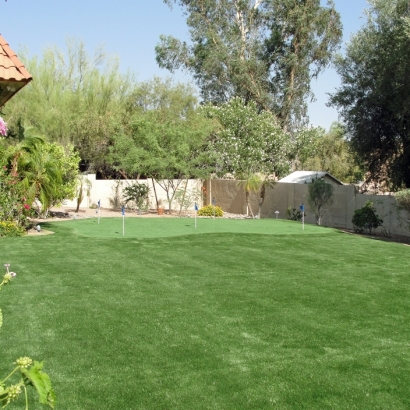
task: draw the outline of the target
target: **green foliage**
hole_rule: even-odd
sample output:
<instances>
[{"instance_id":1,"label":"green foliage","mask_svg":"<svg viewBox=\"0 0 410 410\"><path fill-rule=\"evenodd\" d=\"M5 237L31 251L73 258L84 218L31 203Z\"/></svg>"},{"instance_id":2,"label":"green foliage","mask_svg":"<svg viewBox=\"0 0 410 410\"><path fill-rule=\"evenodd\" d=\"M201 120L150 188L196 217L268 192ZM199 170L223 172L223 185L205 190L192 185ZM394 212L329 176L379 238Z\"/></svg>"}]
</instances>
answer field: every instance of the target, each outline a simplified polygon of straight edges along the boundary
<instances>
[{"instance_id":1,"label":"green foliage","mask_svg":"<svg viewBox=\"0 0 410 410\"><path fill-rule=\"evenodd\" d=\"M251 215L254 219L254 214L252 208L250 204L250 194L253 192L258 192L261 186L262 182L261 178L258 174L250 173L245 173L241 175L241 180L237 182L238 186L242 187L245 193L245 199L248 211Z\"/></svg>"},{"instance_id":2,"label":"green foliage","mask_svg":"<svg viewBox=\"0 0 410 410\"><path fill-rule=\"evenodd\" d=\"M48 211L51 207L59 205L66 199L73 199L75 195L78 181L78 166L80 158L72 146L65 148L56 143L49 143L40 137L29 135L24 138L21 142L13 146L9 146L4 155L3 161L7 164L11 176L15 176L18 180L30 205L37 201L38 209L38 213L43 216L46 216Z\"/></svg>"},{"instance_id":3,"label":"green foliage","mask_svg":"<svg viewBox=\"0 0 410 410\"><path fill-rule=\"evenodd\" d=\"M369 172L368 179L379 182L385 182L393 189L405 187L410 188L410 115L409 106L410 84L408 77L410 61L409 8L407 0L393 0L387 1L371 0L369 8L366 12L367 21L359 32L351 38L344 57L340 56L336 62L336 68L341 78L341 86L331 98L331 104L338 108L344 121L354 151Z\"/></svg>"},{"instance_id":4,"label":"green foliage","mask_svg":"<svg viewBox=\"0 0 410 410\"><path fill-rule=\"evenodd\" d=\"M235 97L254 102L260 110L267 110L280 117L281 125L285 127L299 121L306 115L305 101L311 94L309 85L312 77L316 77L329 63L333 52L337 48L342 36L342 30L339 14L335 11L333 3L329 2L326 7L320 5L320 0L301 2L277 0L269 1L254 0L250 1L178 0L165 0L170 6L175 3L181 6L186 15L191 37L190 45L171 36L160 36L160 42L156 48L156 58L160 67L173 71L182 68L192 74L201 92L204 101L214 104L225 103Z\"/></svg>"},{"instance_id":5,"label":"green foliage","mask_svg":"<svg viewBox=\"0 0 410 410\"><path fill-rule=\"evenodd\" d=\"M287 219L297 221L301 221L303 216L301 211L296 209L297 208L288 207L286 211Z\"/></svg>"},{"instance_id":6,"label":"green foliage","mask_svg":"<svg viewBox=\"0 0 410 410\"><path fill-rule=\"evenodd\" d=\"M111 57L100 47L91 55L87 54L86 47L80 40L68 39L66 49L62 51L56 47L50 47L44 50L42 56L29 58L22 53L18 56L24 59L25 65L35 80L13 97L3 109L8 121L10 138L19 138L21 127L26 128L32 127L34 134L47 136L48 141L59 143L65 147L72 145L82 158L84 166L91 170L110 174L110 168L106 160L107 152L111 137L116 131L124 116L125 104L135 85L133 75L120 73L119 62L116 57Z\"/></svg>"},{"instance_id":7,"label":"green foliage","mask_svg":"<svg viewBox=\"0 0 410 410\"><path fill-rule=\"evenodd\" d=\"M344 127L341 124L334 122L331 127L328 133L321 127L314 127L304 128L297 133L296 138L296 165L298 170L315 171L327 171L342 182L349 183L354 183L363 180L363 172L356 162L352 151L350 142L346 140L346 135Z\"/></svg>"},{"instance_id":8,"label":"green foliage","mask_svg":"<svg viewBox=\"0 0 410 410\"><path fill-rule=\"evenodd\" d=\"M378 216L372 202L368 200L362 208L355 210L352 220L353 225L355 232L363 233L364 232L372 233L372 229L375 229L383 224L383 220L380 218Z\"/></svg>"},{"instance_id":9,"label":"green foliage","mask_svg":"<svg viewBox=\"0 0 410 410\"><path fill-rule=\"evenodd\" d=\"M199 216L203 216L214 217L212 216L219 217L223 217L223 210L219 206L215 206L210 204L210 205L203 206L200 210L199 208L197 215Z\"/></svg>"},{"instance_id":10,"label":"green foliage","mask_svg":"<svg viewBox=\"0 0 410 410\"><path fill-rule=\"evenodd\" d=\"M396 193L395 194L395 199L400 209L407 211L410 215L410 189L406 189L408 190L403 190Z\"/></svg>"},{"instance_id":11,"label":"green foliage","mask_svg":"<svg viewBox=\"0 0 410 410\"><path fill-rule=\"evenodd\" d=\"M290 165L288 158L291 148L290 135L282 131L281 127L275 116L266 111L260 111L253 101L246 103L240 98L234 98L228 102L219 106L207 105L202 108L203 114L208 118L215 120L219 123L219 127L213 134L211 143L216 156L216 172L221 176L227 173L232 173L239 179L240 175L257 173L283 175L288 174Z\"/></svg>"},{"instance_id":12,"label":"green foliage","mask_svg":"<svg viewBox=\"0 0 410 410\"><path fill-rule=\"evenodd\" d=\"M184 210L186 212L193 207L195 203L201 201L202 197L202 191L196 188L191 189L187 189L188 181L185 181L184 186L180 188L178 188L175 194L175 201L180 205L180 211Z\"/></svg>"},{"instance_id":13,"label":"green foliage","mask_svg":"<svg viewBox=\"0 0 410 410\"><path fill-rule=\"evenodd\" d=\"M330 183L326 183L323 179L313 178L311 183L308 186L308 202L312 211L314 212L317 225L321 225L321 220L324 213L325 207L332 204L333 187Z\"/></svg>"},{"instance_id":14,"label":"green foliage","mask_svg":"<svg viewBox=\"0 0 410 410\"><path fill-rule=\"evenodd\" d=\"M125 203L132 201L136 203L138 209L142 209L143 203L147 200L149 193L149 188L147 184L135 182L135 183L131 185L124 188L123 192L123 196Z\"/></svg>"},{"instance_id":15,"label":"green foliage","mask_svg":"<svg viewBox=\"0 0 410 410\"><path fill-rule=\"evenodd\" d=\"M406 189L408 190L403 190L398 192L395 194L395 198L397 205L398 209L406 212L406 227L410 232L410 189Z\"/></svg>"},{"instance_id":16,"label":"green foliage","mask_svg":"<svg viewBox=\"0 0 410 410\"><path fill-rule=\"evenodd\" d=\"M5 165L0 168L0 221L2 224L0 227L0 236L13 236L17 235L19 231L23 232L28 223L27 217L31 215L30 203L25 196L27 196L27 192L21 184L19 174L13 170L9 171Z\"/></svg>"},{"instance_id":17,"label":"green foliage","mask_svg":"<svg viewBox=\"0 0 410 410\"><path fill-rule=\"evenodd\" d=\"M26 231L24 227L17 224L16 222L12 221L0 221L0 237L11 237L20 236L24 235Z\"/></svg>"},{"instance_id":18,"label":"green foliage","mask_svg":"<svg viewBox=\"0 0 410 410\"><path fill-rule=\"evenodd\" d=\"M0 381L0 401L4 407L18 399L24 390L25 402L25 408L28 409L28 402L27 389L30 385L37 391L40 403L48 406L49 408L54 409L56 396L52 387L51 381L48 375L42 371L43 363L35 361L28 357L19 357L14 364L17 365L6 378ZM17 274L9 271L9 264L5 264L6 272L0 285L0 291L5 285L9 284ZM10 379L15 378L18 374L21 378L14 384L10 384ZM0 328L3 321L2 315L0 310Z\"/></svg>"}]
</instances>

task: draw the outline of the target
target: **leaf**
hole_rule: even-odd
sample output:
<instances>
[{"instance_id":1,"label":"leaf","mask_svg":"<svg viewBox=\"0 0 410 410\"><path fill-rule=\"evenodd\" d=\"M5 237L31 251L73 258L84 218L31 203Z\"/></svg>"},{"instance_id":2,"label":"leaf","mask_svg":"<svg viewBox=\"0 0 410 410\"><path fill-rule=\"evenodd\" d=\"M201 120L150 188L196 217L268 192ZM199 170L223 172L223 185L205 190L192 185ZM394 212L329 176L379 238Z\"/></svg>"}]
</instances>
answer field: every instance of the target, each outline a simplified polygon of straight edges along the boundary
<instances>
[{"instance_id":1,"label":"leaf","mask_svg":"<svg viewBox=\"0 0 410 410\"><path fill-rule=\"evenodd\" d=\"M39 397L39 403L47 405L54 410L55 401L56 397L51 385L50 377L45 373L40 370L43 368L43 362L39 362L35 361L33 366L28 369L20 369L21 372L24 378L25 385L31 385L37 390Z\"/></svg>"}]
</instances>

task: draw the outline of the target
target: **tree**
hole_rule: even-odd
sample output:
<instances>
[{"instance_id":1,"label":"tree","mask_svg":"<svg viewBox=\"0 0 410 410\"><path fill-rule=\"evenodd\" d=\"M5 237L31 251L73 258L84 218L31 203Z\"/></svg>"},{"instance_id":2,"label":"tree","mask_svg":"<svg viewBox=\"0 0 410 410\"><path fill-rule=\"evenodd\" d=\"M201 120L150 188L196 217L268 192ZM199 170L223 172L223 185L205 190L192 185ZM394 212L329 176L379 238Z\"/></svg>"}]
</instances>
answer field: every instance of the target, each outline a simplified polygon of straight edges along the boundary
<instances>
[{"instance_id":1,"label":"tree","mask_svg":"<svg viewBox=\"0 0 410 410\"><path fill-rule=\"evenodd\" d=\"M47 143L43 138L29 135L22 142L8 147L7 152L4 156L7 166L14 175L18 176L19 183L21 184L27 197L27 203L32 204L39 200L39 213L45 216L51 207L61 204L66 199L73 199L76 193L79 157L72 147L67 149L55 143Z\"/></svg>"},{"instance_id":2,"label":"tree","mask_svg":"<svg viewBox=\"0 0 410 410\"><path fill-rule=\"evenodd\" d=\"M209 175L209 164L213 155L208 148L208 138L215 124L197 113L197 102L191 87L183 84L174 84L169 80L156 79L142 84L130 100L128 107L130 118L129 127L123 129L122 133L113 136L113 144L110 149L110 161L123 175L145 176L156 180L165 191L167 196L170 212L172 203L176 191L184 179L191 177L201 178Z\"/></svg>"},{"instance_id":3,"label":"tree","mask_svg":"<svg viewBox=\"0 0 410 410\"><path fill-rule=\"evenodd\" d=\"M321 225L322 217L324 213L325 207L332 204L333 187L330 183L326 183L324 180L316 178L317 179L312 179L312 183L308 184L308 202L311 209L314 212L317 225Z\"/></svg>"},{"instance_id":4,"label":"tree","mask_svg":"<svg viewBox=\"0 0 410 410\"><path fill-rule=\"evenodd\" d=\"M310 94L310 79L318 75L322 69L328 65L333 52L338 46L342 34L339 14L335 11L333 3L329 1L326 8L320 5L320 0L246 0L228 0L224 1L210 0L163 0L170 5L177 3L184 9L190 31L192 46L171 36L160 36L160 42L156 48L157 61L160 67L173 71L181 68L191 73L200 89L204 101L214 103L223 103L240 96L246 103L250 101L256 102L258 108L272 112L278 116L282 125L285 129L306 117L305 103Z\"/></svg>"},{"instance_id":5,"label":"tree","mask_svg":"<svg viewBox=\"0 0 410 410\"><path fill-rule=\"evenodd\" d=\"M331 96L330 104L338 108L345 122L348 135L354 151L369 171L369 179L376 180L386 179L393 189L410 186L410 107L410 83L407 76L410 70L410 41L409 18L410 8L407 0L394 0L387 2L380 0L370 0L370 8L367 12L367 23L351 40L347 47L346 56L337 58L336 68L341 78L341 87Z\"/></svg>"},{"instance_id":6,"label":"tree","mask_svg":"<svg viewBox=\"0 0 410 410\"><path fill-rule=\"evenodd\" d=\"M118 59L109 57L102 48L97 48L93 56L87 54L85 44L78 40L68 39L66 53L56 47L47 48L41 57L25 58L23 51L22 56L26 66L35 79L12 99L8 103L4 110L10 130L10 137L20 138L22 128L32 128L35 134L47 136L48 140L66 146L72 145L81 156L83 167L106 176L111 174L110 166L106 161L111 136L123 122L126 99L132 92L136 84L132 75L120 75Z\"/></svg>"},{"instance_id":7,"label":"tree","mask_svg":"<svg viewBox=\"0 0 410 410\"><path fill-rule=\"evenodd\" d=\"M248 212L250 213L253 219L254 219L254 214L252 210L252 208L250 204L250 195L252 192L256 192L260 189L261 181L259 176L255 174L246 173L242 175L241 176L241 180L236 184L241 187L242 187L245 193L245 198Z\"/></svg>"},{"instance_id":8,"label":"tree","mask_svg":"<svg viewBox=\"0 0 410 410\"><path fill-rule=\"evenodd\" d=\"M355 183L363 179L363 172L361 168L357 163L349 141L345 139L345 130L341 123L334 122L327 133L322 127L306 127L296 134L296 168L300 170L313 171L324 171L328 172L340 180L347 183Z\"/></svg>"},{"instance_id":9,"label":"tree","mask_svg":"<svg viewBox=\"0 0 410 410\"><path fill-rule=\"evenodd\" d=\"M207 105L202 108L205 117L218 121L219 125L211 139L212 149L217 154L215 170L219 175L230 173L236 176L260 173L268 175L273 174L280 176L286 174L289 170L289 164L288 155L291 150L290 136L282 130L277 120L269 111L258 111L257 104L251 101L246 105L244 100L237 97L219 106Z\"/></svg>"}]
</instances>

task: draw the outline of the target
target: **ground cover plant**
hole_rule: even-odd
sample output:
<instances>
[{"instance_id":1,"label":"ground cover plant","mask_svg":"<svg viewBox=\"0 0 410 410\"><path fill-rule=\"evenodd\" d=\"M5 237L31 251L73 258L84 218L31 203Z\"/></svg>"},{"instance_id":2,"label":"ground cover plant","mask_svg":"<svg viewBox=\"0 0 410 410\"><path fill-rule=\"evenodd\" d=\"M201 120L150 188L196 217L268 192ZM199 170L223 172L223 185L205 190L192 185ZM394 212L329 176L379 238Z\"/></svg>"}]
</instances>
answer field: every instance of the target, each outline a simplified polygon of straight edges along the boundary
<instances>
[{"instance_id":1,"label":"ground cover plant","mask_svg":"<svg viewBox=\"0 0 410 410\"><path fill-rule=\"evenodd\" d=\"M0 253L5 262L11 263L20 276L2 296L4 320L1 336L0 372L4 372L10 362L22 354L43 358L58 398L57 409L272 409L355 409L406 409L410 407L409 374L410 266L409 247L401 244L379 241L307 224L302 232L300 222L273 220L230 221L201 219L195 232L192 218L135 219L135 223L148 223L131 236L129 225L123 239L120 219L101 219L99 226L91 220L50 223L42 227L54 231L55 235L0 239ZM163 234L180 229L178 236ZM11 403L9 409L20 408Z\"/></svg>"}]
</instances>

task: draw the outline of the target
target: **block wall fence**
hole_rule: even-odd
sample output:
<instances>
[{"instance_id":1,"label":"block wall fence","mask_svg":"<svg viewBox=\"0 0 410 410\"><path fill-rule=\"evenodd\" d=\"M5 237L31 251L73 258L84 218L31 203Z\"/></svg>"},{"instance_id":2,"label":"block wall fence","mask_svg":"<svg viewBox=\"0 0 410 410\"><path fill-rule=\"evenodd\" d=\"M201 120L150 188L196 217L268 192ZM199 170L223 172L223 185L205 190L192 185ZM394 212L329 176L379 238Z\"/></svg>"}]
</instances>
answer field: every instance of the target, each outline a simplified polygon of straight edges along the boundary
<instances>
[{"instance_id":1,"label":"block wall fence","mask_svg":"<svg viewBox=\"0 0 410 410\"><path fill-rule=\"evenodd\" d=\"M325 211L322 222L323 226L345 229L353 229L351 221L355 210L363 207L368 200L372 201L379 215L384 221L383 228L377 228L387 230L390 234L410 237L410 233L401 222L406 218L406 214L397 210L394 197L389 195L367 195L357 193L354 185L334 185L333 202ZM204 192L203 198L198 200L198 206L211 204L213 199L225 212L237 214L247 214L244 190L233 180L209 179L205 181L190 179L188 182L187 191L200 191ZM261 218L275 218L278 210L278 219L286 219L286 211L288 207L299 209L300 204L305 204L305 222L315 224L314 215L307 202L308 184L278 183L273 187L266 190L266 194L261 214ZM85 196L80 208L85 208L95 204L100 200L102 208L110 208L110 200L113 196L118 181L112 180L96 180L95 174L85 176L92 184L89 197ZM152 180L138 180L139 183L146 183L150 189L150 195L149 200L151 208L155 208L155 198ZM159 184L155 182L155 188L158 198L163 200L164 207L168 208L166 193ZM251 194L251 203L254 214L258 213L258 200L256 194ZM126 186L133 184L137 180L120 180L120 194ZM65 204L70 207L75 207L77 202L68 200ZM180 209L175 200L172 205L172 209Z\"/></svg>"}]
</instances>

